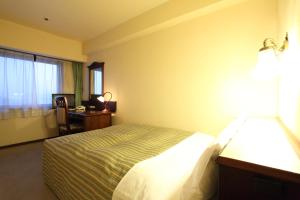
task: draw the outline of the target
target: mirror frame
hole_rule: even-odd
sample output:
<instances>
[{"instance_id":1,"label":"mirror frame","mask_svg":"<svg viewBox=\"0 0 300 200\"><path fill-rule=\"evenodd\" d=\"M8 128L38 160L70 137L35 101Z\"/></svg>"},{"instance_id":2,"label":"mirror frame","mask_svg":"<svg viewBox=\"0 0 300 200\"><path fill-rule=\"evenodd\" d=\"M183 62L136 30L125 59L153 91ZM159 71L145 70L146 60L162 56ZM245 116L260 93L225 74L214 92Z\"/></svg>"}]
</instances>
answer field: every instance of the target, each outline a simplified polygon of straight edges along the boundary
<instances>
[{"instance_id":1,"label":"mirror frame","mask_svg":"<svg viewBox=\"0 0 300 200\"><path fill-rule=\"evenodd\" d=\"M92 92L91 85L92 83L91 82L92 70L100 68L102 69L102 93L100 94L103 94L104 90L104 62L93 62L89 67L88 65L89 71L89 99L91 99Z\"/></svg>"}]
</instances>

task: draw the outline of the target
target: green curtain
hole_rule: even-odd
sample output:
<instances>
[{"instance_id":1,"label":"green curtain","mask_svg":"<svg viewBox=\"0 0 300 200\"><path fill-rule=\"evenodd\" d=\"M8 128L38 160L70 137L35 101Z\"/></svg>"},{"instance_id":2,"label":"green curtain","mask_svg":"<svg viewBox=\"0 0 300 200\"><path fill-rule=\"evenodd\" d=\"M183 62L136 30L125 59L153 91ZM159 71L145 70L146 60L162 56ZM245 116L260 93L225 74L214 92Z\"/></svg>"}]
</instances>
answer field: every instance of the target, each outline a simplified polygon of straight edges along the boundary
<instances>
[{"instance_id":1,"label":"green curtain","mask_svg":"<svg viewBox=\"0 0 300 200\"><path fill-rule=\"evenodd\" d=\"M82 105L81 104L82 97L83 85L83 64L78 62L72 62L73 74L74 80L74 84L75 102L76 106Z\"/></svg>"}]
</instances>

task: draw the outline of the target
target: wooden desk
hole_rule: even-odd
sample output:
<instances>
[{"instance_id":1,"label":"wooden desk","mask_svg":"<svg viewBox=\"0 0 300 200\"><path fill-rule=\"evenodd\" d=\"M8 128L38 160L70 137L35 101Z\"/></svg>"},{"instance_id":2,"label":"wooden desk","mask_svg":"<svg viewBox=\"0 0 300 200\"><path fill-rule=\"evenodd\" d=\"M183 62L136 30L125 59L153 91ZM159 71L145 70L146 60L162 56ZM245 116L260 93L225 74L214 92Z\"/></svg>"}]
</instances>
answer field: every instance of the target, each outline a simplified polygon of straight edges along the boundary
<instances>
[{"instance_id":1,"label":"wooden desk","mask_svg":"<svg viewBox=\"0 0 300 200\"><path fill-rule=\"evenodd\" d=\"M112 121L111 120L111 112L93 111L79 112L73 111L69 111L68 113L70 120L77 120L75 121L81 120L84 125L85 132L86 131L104 128L110 126L111 126Z\"/></svg>"},{"instance_id":2,"label":"wooden desk","mask_svg":"<svg viewBox=\"0 0 300 200\"><path fill-rule=\"evenodd\" d=\"M286 131L276 119L248 119L217 159L220 166L219 181L219 199L224 200L259 200L263 199L282 200L291 200L300 199L300 161L299 152L293 147Z\"/></svg>"}]
</instances>

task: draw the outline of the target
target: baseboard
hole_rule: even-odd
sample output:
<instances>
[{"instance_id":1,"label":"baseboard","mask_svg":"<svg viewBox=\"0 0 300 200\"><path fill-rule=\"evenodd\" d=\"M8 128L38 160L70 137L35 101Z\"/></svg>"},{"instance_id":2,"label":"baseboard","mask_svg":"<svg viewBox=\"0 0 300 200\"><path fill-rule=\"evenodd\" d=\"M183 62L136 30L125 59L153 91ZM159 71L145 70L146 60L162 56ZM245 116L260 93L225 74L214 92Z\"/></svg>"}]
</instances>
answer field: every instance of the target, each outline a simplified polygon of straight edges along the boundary
<instances>
[{"instance_id":1,"label":"baseboard","mask_svg":"<svg viewBox=\"0 0 300 200\"><path fill-rule=\"evenodd\" d=\"M54 138L59 136L54 136L52 137L44 138L35 140L27 141L18 143L12 144L1 146L0 145L0 150L4 148L14 147L22 145L24 145L37 142L41 142L47 139L49 139Z\"/></svg>"}]
</instances>

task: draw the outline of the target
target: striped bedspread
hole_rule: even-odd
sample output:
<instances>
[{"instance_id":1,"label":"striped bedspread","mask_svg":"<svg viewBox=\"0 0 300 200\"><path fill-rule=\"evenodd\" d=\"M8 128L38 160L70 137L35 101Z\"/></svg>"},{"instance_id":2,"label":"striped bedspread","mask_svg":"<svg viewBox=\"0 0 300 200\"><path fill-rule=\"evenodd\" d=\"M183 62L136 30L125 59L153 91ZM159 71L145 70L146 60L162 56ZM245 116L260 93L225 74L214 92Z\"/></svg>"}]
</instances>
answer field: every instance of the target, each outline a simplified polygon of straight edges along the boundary
<instances>
[{"instance_id":1,"label":"striped bedspread","mask_svg":"<svg viewBox=\"0 0 300 200\"><path fill-rule=\"evenodd\" d=\"M43 163L43 171L45 182L55 193L61 200L77 199L84 200L92 200L111 199L114 190L124 175L137 163L141 161L157 155L171 147L192 134L191 132L173 129L141 125L126 124L113 126L106 128L47 140L44 142Z\"/></svg>"}]
</instances>

